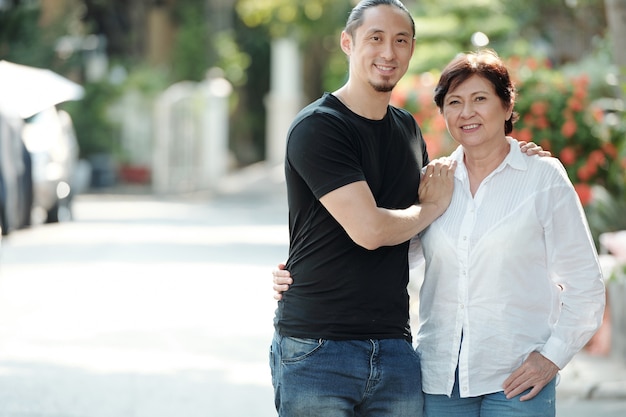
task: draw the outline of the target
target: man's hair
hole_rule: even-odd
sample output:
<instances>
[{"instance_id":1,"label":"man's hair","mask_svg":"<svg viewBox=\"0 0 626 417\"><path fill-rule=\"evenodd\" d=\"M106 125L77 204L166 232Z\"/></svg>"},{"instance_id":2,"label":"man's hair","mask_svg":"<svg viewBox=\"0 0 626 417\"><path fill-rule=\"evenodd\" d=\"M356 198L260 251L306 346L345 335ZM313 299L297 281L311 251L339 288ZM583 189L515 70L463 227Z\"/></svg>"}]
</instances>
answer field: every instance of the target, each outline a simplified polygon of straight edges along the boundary
<instances>
[{"instance_id":1,"label":"man's hair","mask_svg":"<svg viewBox=\"0 0 626 417\"><path fill-rule=\"evenodd\" d=\"M355 31L363 24L363 16L365 11L370 8L382 5L387 5L396 7L406 13L410 20L412 28L413 36L415 36L415 24L413 18L408 10L400 0L362 0L353 8L348 18L344 31L354 38Z\"/></svg>"}]
</instances>

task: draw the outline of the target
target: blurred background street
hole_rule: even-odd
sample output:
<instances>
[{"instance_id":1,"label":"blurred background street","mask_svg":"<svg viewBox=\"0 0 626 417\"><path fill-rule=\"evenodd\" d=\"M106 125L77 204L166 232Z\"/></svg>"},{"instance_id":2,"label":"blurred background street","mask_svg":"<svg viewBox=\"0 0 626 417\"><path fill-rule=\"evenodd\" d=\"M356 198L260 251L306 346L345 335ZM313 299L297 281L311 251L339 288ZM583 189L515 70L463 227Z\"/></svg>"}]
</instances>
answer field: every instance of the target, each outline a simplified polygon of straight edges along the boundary
<instances>
[{"instance_id":1,"label":"blurred background street","mask_svg":"<svg viewBox=\"0 0 626 417\"><path fill-rule=\"evenodd\" d=\"M287 129L298 111L326 91L334 91L345 82L347 60L339 45L340 33L356 0L157 0L98 1L92 0L0 0L0 417L114 417L275 416L268 364L274 306L270 271L288 255L287 208L282 169ZM455 146L432 99L434 83L444 65L459 52L488 47L498 52L514 77L518 96L514 109L521 115L511 135L520 140L535 141L561 161L584 207L594 241L601 252L609 296L606 323L592 345L564 370L558 394L558 417L623 417L626 412L626 53L626 0L467 0L463 2L435 0L403 0L415 20L416 51L406 74L391 93L391 104L411 112L422 129L431 159L449 154ZM411 290L415 301L421 275L413 271Z\"/></svg>"},{"instance_id":2,"label":"blurred background street","mask_svg":"<svg viewBox=\"0 0 626 417\"><path fill-rule=\"evenodd\" d=\"M275 305L271 288L271 269L287 255L286 201L278 169L251 169L224 184L227 189L239 191L213 195L195 194L175 198L155 197L142 188L116 188L108 192L80 195L75 202L75 220L17 231L4 240L0 257L0 417L189 417L200 416L233 417L269 417L276 416L267 359ZM563 372L558 401L558 417L623 417L626 412L626 369L623 362L582 354ZM415 299L420 277L413 277L412 294Z\"/></svg>"},{"instance_id":3,"label":"blurred background street","mask_svg":"<svg viewBox=\"0 0 626 417\"><path fill-rule=\"evenodd\" d=\"M271 268L287 256L286 204L282 194L259 193L208 199L206 195L177 199L157 198L143 194L84 194L75 200L75 221L21 230L4 239L0 255L0 417L144 417L245 416L269 417L275 415L268 364L268 349L273 330L272 319L275 306L271 288Z\"/></svg>"}]
</instances>

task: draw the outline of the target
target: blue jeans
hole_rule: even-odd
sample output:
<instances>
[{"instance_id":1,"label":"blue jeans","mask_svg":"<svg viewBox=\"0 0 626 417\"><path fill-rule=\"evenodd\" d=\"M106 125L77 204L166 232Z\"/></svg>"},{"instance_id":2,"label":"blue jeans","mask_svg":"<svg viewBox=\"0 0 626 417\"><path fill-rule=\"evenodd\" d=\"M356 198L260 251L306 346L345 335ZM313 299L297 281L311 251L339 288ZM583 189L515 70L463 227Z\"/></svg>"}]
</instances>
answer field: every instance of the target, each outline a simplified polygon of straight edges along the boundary
<instances>
[{"instance_id":1,"label":"blue jeans","mask_svg":"<svg viewBox=\"0 0 626 417\"><path fill-rule=\"evenodd\" d=\"M422 417L423 397L421 390L421 375L419 357L409 342L403 339L359 340L338 341L321 339L303 339L281 336L275 333L270 353L270 364L275 395L275 405L280 417Z\"/></svg>"},{"instance_id":2,"label":"blue jeans","mask_svg":"<svg viewBox=\"0 0 626 417\"><path fill-rule=\"evenodd\" d=\"M555 417L555 397L556 377L542 389L539 394L530 400L520 401L520 397L528 393L530 389L515 397L507 399L503 391L493 393L475 397L460 398L457 372L456 378L451 397L440 395L424 394L424 417L551 417Z\"/></svg>"}]
</instances>

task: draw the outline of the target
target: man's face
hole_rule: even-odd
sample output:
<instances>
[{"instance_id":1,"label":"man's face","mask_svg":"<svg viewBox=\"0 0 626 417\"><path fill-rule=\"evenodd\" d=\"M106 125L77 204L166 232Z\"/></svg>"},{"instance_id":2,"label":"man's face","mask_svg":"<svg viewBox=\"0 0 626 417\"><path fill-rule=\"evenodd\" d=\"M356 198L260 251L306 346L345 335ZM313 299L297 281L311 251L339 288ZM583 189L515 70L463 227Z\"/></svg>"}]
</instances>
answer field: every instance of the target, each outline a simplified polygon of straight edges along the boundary
<instances>
[{"instance_id":1,"label":"man's face","mask_svg":"<svg viewBox=\"0 0 626 417\"><path fill-rule=\"evenodd\" d=\"M405 12L393 6L382 5L367 9L364 13L362 25L356 29L353 38L346 33L342 34L342 48L349 57L350 61L350 77L359 83L368 84L377 92L390 92L406 72L414 49L413 31L410 19Z\"/></svg>"}]
</instances>

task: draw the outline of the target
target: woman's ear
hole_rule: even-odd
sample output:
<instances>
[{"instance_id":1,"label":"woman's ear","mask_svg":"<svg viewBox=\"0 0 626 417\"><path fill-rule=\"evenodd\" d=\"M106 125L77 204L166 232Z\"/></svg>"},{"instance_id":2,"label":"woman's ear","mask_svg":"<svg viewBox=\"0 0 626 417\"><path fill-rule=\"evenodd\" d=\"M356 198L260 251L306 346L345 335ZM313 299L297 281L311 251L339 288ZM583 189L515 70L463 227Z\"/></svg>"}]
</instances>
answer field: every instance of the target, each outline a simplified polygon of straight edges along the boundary
<instances>
[{"instance_id":1,"label":"woman's ear","mask_svg":"<svg viewBox=\"0 0 626 417\"><path fill-rule=\"evenodd\" d=\"M506 121L508 121L512 119L514 108L514 102L511 102L506 110L507 116L505 120Z\"/></svg>"}]
</instances>

